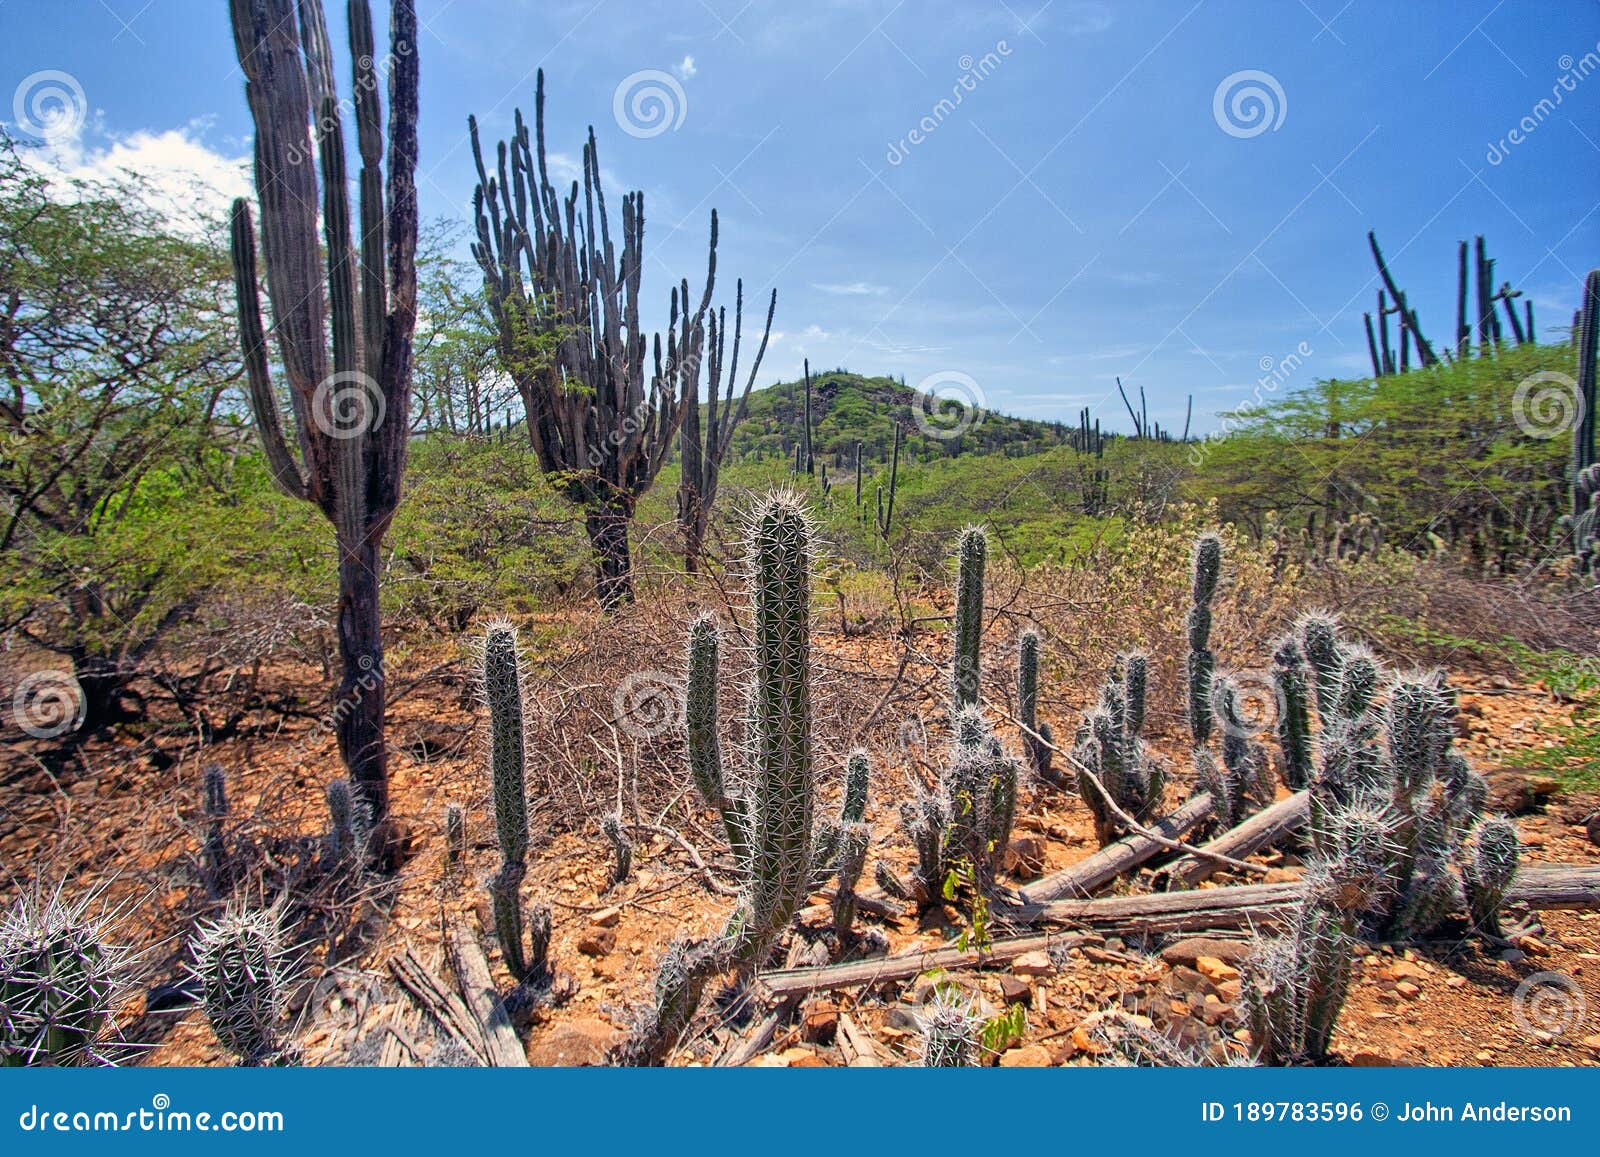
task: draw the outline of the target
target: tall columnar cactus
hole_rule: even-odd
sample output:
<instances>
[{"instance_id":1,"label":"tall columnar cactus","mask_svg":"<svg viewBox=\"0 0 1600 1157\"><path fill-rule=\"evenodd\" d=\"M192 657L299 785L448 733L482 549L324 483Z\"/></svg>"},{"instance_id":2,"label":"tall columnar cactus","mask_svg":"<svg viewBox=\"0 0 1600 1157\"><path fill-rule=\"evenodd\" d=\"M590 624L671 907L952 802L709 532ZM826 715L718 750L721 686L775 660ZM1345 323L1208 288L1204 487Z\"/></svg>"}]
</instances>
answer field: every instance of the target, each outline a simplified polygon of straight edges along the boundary
<instances>
[{"instance_id":1,"label":"tall columnar cactus","mask_svg":"<svg viewBox=\"0 0 1600 1157\"><path fill-rule=\"evenodd\" d=\"M1314 674L1313 689L1319 721L1326 727L1336 713L1341 661L1340 657L1339 626L1337 618L1325 612L1313 611L1301 615L1296 621L1294 629Z\"/></svg>"},{"instance_id":2,"label":"tall columnar cactus","mask_svg":"<svg viewBox=\"0 0 1600 1157\"><path fill-rule=\"evenodd\" d=\"M68 902L58 890L48 894L37 884L22 893L0 920L0 1067L92 1064L98 1060L95 1044L122 995L127 982L129 957L125 950L110 943L106 920L89 915L93 894Z\"/></svg>"},{"instance_id":3,"label":"tall columnar cactus","mask_svg":"<svg viewBox=\"0 0 1600 1157\"><path fill-rule=\"evenodd\" d=\"M893 446L889 481L886 500L883 486L879 485L876 492L877 502L875 525L880 537L887 541L892 528L897 490L899 457L904 434L900 426L897 422L893 429Z\"/></svg>"},{"instance_id":4,"label":"tall columnar cactus","mask_svg":"<svg viewBox=\"0 0 1600 1157\"><path fill-rule=\"evenodd\" d=\"M987 536L981 527L969 526L960 533L957 552L958 568L953 633L953 651L951 677L953 709L957 710L978 703L981 674L981 645L983 629L985 572L987 551Z\"/></svg>"},{"instance_id":5,"label":"tall columnar cactus","mask_svg":"<svg viewBox=\"0 0 1600 1157\"><path fill-rule=\"evenodd\" d=\"M1277 699L1277 731L1282 779L1292 792L1308 787L1313 765L1313 752L1310 728L1308 668L1296 638L1286 635L1273 642L1273 678Z\"/></svg>"},{"instance_id":6,"label":"tall columnar cactus","mask_svg":"<svg viewBox=\"0 0 1600 1157\"><path fill-rule=\"evenodd\" d=\"M1103 790L1122 811L1142 823L1158 813L1165 799L1166 770L1142 741L1148 666L1147 656L1135 653L1118 656L1102 688L1097 706L1084 716L1074 749L1074 759L1087 774L1079 774L1079 789L1094 818L1096 834L1102 845L1113 841L1124 825L1102 795Z\"/></svg>"},{"instance_id":7,"label":"tall columnar cactus","mask_svg":"<svg viewBox=\"0 0 1600 1157\"><path fill-rule=\"evenodd\" d=\"M288 954L283 942L278 909L250 909L232 905L219 920L200 926L192 945L192 972L200 987L202 1008L219 1042L239 1056L245 1066L269 1063L281 1052L280 1029L284 1015L289 978Z\"/></svg>"},{"instance_id":8,"label":"tall columnar cactus","mask_svg":"<svg viewBox=\"0 0 1600 1157\"><path fill-rule=\"evenodd\" d=\"M1038 699L1040 639L1036 631L1026 630L1019 636L1017 691L1019 721L1025 729L1022 734L1022 746L1030 768L1037 777L1047 780L1052 779L1052 763L1054 735L1049 723L1038 720Z\"/></svg>"},{"instance_id":9,"label":"tall columnar cactus","mask_svg":"<svg viewBox=\"0 0 1600 1157\"><path fill-rule=\"evenodd\" d=\"M1209 646L1212 623L1212 605L1221 573L1223 557L1221 537L1214 533L1206 533L1197 540L1194 551L1192 573L1192 605L1188 615L1187 628L1189 652L1187 664L1189 717L1191 733L1196 744L1204 744L1209 738L1214 724L1211 695L1211 683L1216 659Z\"/></svg>"},{"instance_id":10,"label":"tall columnar cactus","mask_svg":"<svg viewBox=\"0 0 1600 1157\"><path fill-rule=\"evenodd\" d=\"M526 787L521 660L515 628L504 622L489 625L484 638L482 664L482 692L489 715L488 761L490 766L496 833L502 856L500 871L489 883L496 931L506 965L519 983L542 982L548 975L548 966L537 930L541 924L547 928L551 919L548 908L540 903L529 909L531 952L524 948L524 921L521 897L529 841ZM548 932L541 940L548 945Z\"/></svg>"},{"instance_id":11,"label":"tall columnar cactus","mask_svg":"<svg viewBox=\"0 0 1600 1157\"><path fill-rule=\"evenodd\" d=\"M939 988L929 1000L918 1019L922 1034L921 1064L925 1067L974 1067L978 1065L981 1053L981 1020L975 1013L968 997Z\"/></svg>"},{"instance_id":12,"label":"tall columnar cactus","mask_svg":"<svg viewBox=\"0 0 1600 1157\"><path fill-rule=\"evenodd\" d=\"M810 627L811 528L800 498L787 493L767 497L753 512L749 536L748 579L754 641L751 680L745 699L747 764L735 778L724 771L716 721L719 643L715 623L700 621L691 628L688 703L689 758L692 776L706 803L720 810L743 881L740 901L722 936L700 945L679 945L664 955L658 975L656 1004L618 1054L631 1063L662 1063L690 1021L709 978L731 967L748 976L760 967L816 881L817 856L838 856L838 842L830 843L823 825L814 824L816 779L812 746ZM848 761L842 818L834 834L845 833L865 809L867 765L863 754Z\"/></svg>"},{"instance_id":13,"label":"tall columnar cactus","mask_svg":"<svg viewBox=\"0 0 1600 1157\"><path fill-rule=\"evenodd\" d=\"M1274 798L1275 788L1266 752L1253 738L1240 709L1238 687L1232 675L1218 675L1213 682L1214 711L1222 724L1222 760L1219 765L1208 747L1195 747L1194 758L1197 789L1211 793L1217 825L1229 829Z\"/></svg>"},{"instance_id":14,"label":"tall columnar cactus","mask_svg":"<svg viewBox=\"0 0 1600 1157\"><path fill-rule=\"evenodd\" d=\"M232 204L231 237L238 321L250 406L270 475L287 495L313 503L334 526L339 558L338 634L342 672L335 716L339 750L353 788L379 824L389 805L379 584L382 541L397 508L411 428L409 416L417 294L418 33L413 0L391 3L389 52L378 55L369 0L351 0L348 6L353 100L341 100L321 0L229 0L236 52L254 128L254 182L260 206L266 286L277 357L269 353L258 284L256 235L248 200ZM270 368L276 360L287 383L296 453L285 435L282 408ZM352 109L360 171L354 181L347 172L344 119ZM380 105L385 72L390 101L386 142ZM354 215L348 192L353 185L359 192Z\"/></svg>"},{"instance_id":15,"label":"tall columnar cactus","mask_svg":"<svg viewBox=\"0 0 1600 1157\"><path fill-rule=\"evenodd\" d=\"M1597 402L1597 352L1600 348L1600 268L1589 272L1585 280L1582 305L1574 338L1577 363L1577 412L1573 432L1571 472L1573 481L1572 500L1573 549L1586 570L1594 569L1596 541L1600 536L1600 470L1596 470Z\"/></svg>"}]
</instances>

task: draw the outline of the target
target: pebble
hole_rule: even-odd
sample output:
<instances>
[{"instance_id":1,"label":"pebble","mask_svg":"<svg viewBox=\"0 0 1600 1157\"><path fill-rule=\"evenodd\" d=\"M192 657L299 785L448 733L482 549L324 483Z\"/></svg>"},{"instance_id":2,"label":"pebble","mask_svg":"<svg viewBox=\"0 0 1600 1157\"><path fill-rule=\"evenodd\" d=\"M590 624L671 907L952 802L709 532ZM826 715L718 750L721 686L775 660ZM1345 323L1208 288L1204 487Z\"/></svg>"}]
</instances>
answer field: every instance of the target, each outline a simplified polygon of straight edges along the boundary
<instances>
[{"instance_id":1,"label":"pebble","mask_svg":"<svg viewBox=\"0 0 1600 1157\"><path fill-rule=\"evenodd\" d=\"M1010 971L1019 976L1051 976L1057 971L1047 951L1034 951L1021 954L1012 961Z\"/></svg>"}]
</instances>

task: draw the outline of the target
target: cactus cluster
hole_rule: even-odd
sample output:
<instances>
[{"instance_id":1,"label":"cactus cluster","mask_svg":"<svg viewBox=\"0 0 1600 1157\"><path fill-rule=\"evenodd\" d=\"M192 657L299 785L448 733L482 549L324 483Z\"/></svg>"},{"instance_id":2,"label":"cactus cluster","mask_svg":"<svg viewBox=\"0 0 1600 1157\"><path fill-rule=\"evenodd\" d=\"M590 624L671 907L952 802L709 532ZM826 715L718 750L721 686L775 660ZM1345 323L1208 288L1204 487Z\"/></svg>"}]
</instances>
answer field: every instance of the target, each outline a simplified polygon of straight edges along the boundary
<instances>
[{"instance_id":1,"label":"cactus cluster","mask_svg":"<svg viewBox=\"0 0 1600 1157\"><path fill-rule=\"evenodd\" d=\"M200 989L201 1006L219 1042L239 1056L245 1066L271 1063L281 1056L282 1044L279 1031L285 1012L290 970L277 909L250 909L233 904L218 920L200 925L192 944L193 959L190 968Z\"/></svg>"},{"instance_id":2,"label":"cactus cluster","mask_svg":"<svg viewBox=\"0 0 1600 1157\"><path fill-rule=\"evenodd\" d=\"M515 629L504 622L489 625L483 643L482 692L490 715L488 760L491 774L496 834L502 857L499 873L488 882L496 932L506 965L520 984L544 984L551 978L547 957L552 913L543 903L531 905L524 920L521 892L529 843L521 661Z\"/></svg>"},{"instance_id":3,"label":"cactus cluster","mask_svg":"<svg viewBox=\"0 0 1600 1157\"><path fill-rule=\"evenodd\" d=\"M0 920L0 1067L55 1066L102 1063L95 1046L123 992L128 970L128 954L109 942L106 921L89 915L93 895L69 902L56 890L47 895L38 884L22 893Z\"/></svg>"},{"instance_id":4,"label":"cactus cluster","mask_svg":"<svg viewBox=\"0 0 1600 1157\"><path fill-rule=\"evenodd\" d=\"M1585 280L1582 307L1575 317L1573 341L1577 354L1577 408L1572 435L1572 509L1571 516L1572 548L1582 574L1598 570L1597 560L1600 556L1600 466L1596 460L1596 433L1600 415L1597 411L1597 350L1600 346L1600 270L1591 270Z\"/></svg>"},{"instance_id":5,"label":"cactus cluster","mask_svg":"<svg viewBox=\"0 0 1600 1157\"><path fill-rule=\"evenodd\" d=\"M1268 756L1264 748L1251 737L1252 731L1241 711L1238 685L1233 675L1216 675L1212 685L1213 713L1222 723L1222 757L1220 765L1207 746L1197 747L1194 752L1197 788L1211 794L1217 823L1226 828L1238 824L1256 809L1269 803L1275 798L1276 786Z\"/></svg>"},{"instance_id":6,"label":"cactus cluster","mask_svg":"<svg viewBox=\"0 0 1600 1157\"><path fill-rule=\"evenodd\" d=\"M1142 741L1148 678L1148 657L1138 652L1118 655L1101 689L1097 706L1085 714L1077 735L1072 757L1087 774L1078 776L1080 793L1092 814L1097 837L1103 846L1117 837L1124 824L1110 804L1141 823L1158 814L1165 798L1166 769Z\"/></svg>"},{"instance_id":7,"label":"cactus cluster","mask_svg":"<svg viewBox=\"0 0 1600 1157\"><path fill-rule=\"evenodd\" d=\"M1192 565L1192 602L1187 621L1187 631L1189 651L1187 663L1189 724L1194 743L1198 745L1206 743L1212 731L1214 722L1211 688L1216 656L1209 648L1212 619L1212 605L1222 570L1223 550L1220 535L1207 532L1196 541Z\"/></svg>"},{"instance_id":8,"label":"cactus cluster","mask_svg":"<svg viewBox=\"0 0 1600 1157\"><path fill-rule=\"evenodd\" d=\"M811 529L806 511L798 497L783 492L761 500L751 516L747 577L754 635L752 670L746 693L746 765L730 776L724 766L718 728L720 636L714 620L702 619L690 626L686 718L690 774L705 803L719 811L742 882L741 897L722 935L699 943L680 942L670 947L659 965L655 1006L647 1010L617 1057L627 1063L662 1063L691 1020L709 978L732 967L745 976L760 967L810 891L833 870L858 837L867 799L869 768L864 752L853 753L847 763L842 811L837 823L815 822L817 780L812 749L810 625Z\"/></svg>"}]
</instances>

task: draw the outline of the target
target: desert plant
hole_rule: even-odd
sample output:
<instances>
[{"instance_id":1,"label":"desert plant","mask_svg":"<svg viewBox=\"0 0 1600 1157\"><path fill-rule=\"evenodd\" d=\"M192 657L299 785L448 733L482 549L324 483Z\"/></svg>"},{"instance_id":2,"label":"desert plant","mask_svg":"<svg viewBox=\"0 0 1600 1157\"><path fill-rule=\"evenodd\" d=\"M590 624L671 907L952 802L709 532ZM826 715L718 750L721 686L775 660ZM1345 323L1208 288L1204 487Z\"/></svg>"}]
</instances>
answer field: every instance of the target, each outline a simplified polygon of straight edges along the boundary
<instances>
[{"instance_id":1,"label":"desert plant","mask_svg":"<svg viewBox=\"0 0 1600 1157\"><path fill-rule=\"evenodd\" d=\"M1320 611L1311 611L1299 616L1294 625L1294 632L1313 671L1314 700L1320 722L1326 728L1336 713L1340 671L1339 623L1336 616Z\"/></svg>"},{"instance_id":2,"label":"desert plant","mask_svg":"<svg viewBox=\"0 0 1600 1157\"><path fill-rule=\"evenodd\" d=\"M979 1064L982 1022L973 1010L970 998L940 985L929 1000L917 1020L922 1033L921 1064L925 1067L975 1067Z\"/></svg>"},{"instance_id":3,"label":"desert plant","mask_svg":"<svg viewBox=\"0 0 1600 1157\"><path fill-rule=\"evenodd\" d=\"M1212 792L1218 820L1224 828L1235 826L1255 810L1270 803L1275 797L1275 786L1267 753L1252 737L1252 729L1241 712L1238 683L1233 675L1219 675L1214 678L1212 687L1213 709L1222 726L1222 760L1220 768L1210 759L1208 749L1197 749L1197 775L1204 764L1213 778L1203 786Z\"/></svg>"},{"instance_id":4,"label":"desert plant","mask_svg":"<svg viewBox=\"0 0 1600 1157\"><path fill-rule=\"evenodd\" d=\"M1521 850L1515 824L1505 816L1486 817L1477 824L1464 842L1460 863L1468 911L1475 927L1493 936L1500 936L1499 911L1516 870Z\"/></svg>"},{"instance_id":5,"label":"desert plant","mask_svg":"<svg viewBox=\"0 0 1600 1157\"><path fill-rule=\"evenodd\" d=\"M1600 270L1591 270L1585 280L1582 304L1573 338L1577 362L1575 417L1572 434L1572 511L1573 551L1586 571L1594 567L1597 539L1600 535L1600 469L1596 469L1597 391L1597 351L1600 347Z\"/></svg>"},{"instance_id":6,"label":"desert plant","mask_svg":"<svg viewBox=\"0 0 1600 1157\"><path fill-rule=\"evenodd\" d=\"M58 888L48 893L37 883L21 893L0 921L0 1067L79 1065L105 1063L95 1045L126 988L130 958L126 950L109 943L109 920L89 914L98 897L91 893L75 901L66 900Z\"/></svg>"},{"instance_id":7,"label":"desert plant","mask_svg":"<svg viewBox=\"0 0 1600 1157\"><path fill-rule=\"evenodd\" d=\"M842 943L849 941L852 936L857 907L857 886L863 873L870 842L870 828L865 823L848 823L840 830L836 873L837 885L832 905L833 925L835 933Z\"/></svg>"},{"instance_id":8,"label":"desert plant","mask_svg":"<svg viewBox=\"0 0 1600 1157\"><path fill-rule=\"evenodd\" d=\"M1216 659L1209 646L1213 615L1212 604L1221 574L1223 553L1221 537L1214 533L1205 533L1195 543L1192 571L1192 602L1187 621L1189 654L1187 662L1189 719L1192 738L1197 745L1207 742L1213 728L1211 684Z\"/></svg>"},{"instance_id":9,"label":"desert plant","mask_svg":"<svg viewBox=\"0 0 1600 1157\"><path fill-rule=\"evenodd\" d=\"M632 871L633 844L625 828L622 816L617 812L605 814L601 822L601 831L613 850L613 862L610 883L613 888L628 879Z\"/></svg>"},{"instance_id":10,"label":"desert plant","mask_svg":"<svg viewBox=\"0 0 1600 1157\"><path fill-rule=\"evenodd\" d=\"M225 771L219 764L208 764L203 771L203 798L202 811L207 825L201 855L201 873L208 891L214 896L226 889L230 875L230 862L226 838L225 826L229 811Z\"/></svg>"},{"instance_id":11,"label":"desert plant","mask_svg":"<svg viewBox=\"0 0 1600 1157\"><path fill-rule=\"evenodd\" d=\"M446 806L445 819L447 866L452 871L459 870L465 859L466 848L465 819L460 805L451 803Z\"/></svg>"},{"instance_id":12,"label":"desert plant","mask_svg":"<svg viewBox=\"0 0 1600 1157\"><path fill-rule=\"evenodd\" d=\"M1079 790L1092 813L1097 837L1103 846L1115 839L1125 825L1110 804L1141 823L1157 815L1164 802L1166 771L1157 757L1148 750L1141 737L1146 705L1148 658L1139 652L1118 656L1102 686L1097 706L1086 714L1077 735L1072 755L1080 770Z\"/></svg>"},{"instance_id":13,"label":"desert plant","mask_svg":"<svg viewBox=\"0 0 1600 1157\"><path fill-rule=\"evenodd\" d=\"M978 703L981 679L981 648L984 608L984 587L988 538L981 527L969 526L962 531L958 539L956 597L952 637L951 683L953 711Z\"/></svg>"},{"instance_id":14,"label":"desert plant","mask_svg":"<svg viewBox=\"0 0 1600 1157\"><path fill-rule=\"evenodd\" d=\"M1048 780L1053 778L1052 763L1054 735L1049 723L1038 720L1039 655L1040 641L1038 633L1028 629L1019 636L1017 689L1018 715L1022 728L1022 746L1030 768L1038 778Z\"/></svg>"},{"instance_id":15,"label":"desert plant","mask_svg":"<svg viewBox=\"0 0 1600 1157\"><path fill-rule=\"evenodd\" d=\"M242 1065L253 1066L281 1059L282 1047L279 1031L284 1016L289 978L289 956L282 939L279 909L252 909L232 904L218 920L200 925L192 943L193 961L189 967L200 989L201 1006L219 1042L240 1057Z\"/></svg>"},{"instance_id":16,"label":"desert plant","mask_svg":"<svg viewBox=\"0 0 1600 1157\"><path fill-rule=\"evenodd\" d=\"M543 903L531 906L528 913L529 945L525 948L521 885L526 873L526 857L529 843L521 659L515 628L502 622L489 625L484 638L482 662L482 693L488 709L489 725L488 757L492 784L496 834L502 857L501 868L489 884L496 932L506 965L520 984L542 982L550 976L545 951L549 941L550 910Z\"/></svg>"},{"instance_id":17,"label":"desert plant","mask_svg":"<svg viewBox=\"0 0 1600 1157\"><path fill-rule=\"evenodd\" d=\"M232 204L232 245L239 328L254 420L272 478L288 495L314 503L334 525L339 557L339 639L342 668L335 715L339 749L353 788L378 823L388 814L388 786L379 576L384 569L380 546L398 504L408 443L413 331L416 317L418 42L413 0L392 4L387 79L390 96L387 175L382 170L381 82L368 0L353 0L349 7L349 38L360 171L357 228L352 236L342 109L320 0L232 0L230 6L237 56L255 129L255 184L261 204L267 284L279 357L289 388L299 460L285 437L280 403L273 385L257 280L255 232L247 199Z\"/></svg>"},{"instance_id":18,"label":"desert plant","mask_svg":"<svg viewBox=\"0 0 1600 1157\"><path fill-rule=\"evenodd\" d=\"M1273 643L1273 679L1277 700L1277 718L1276 725L1282 778L1291 791L1299 791L1309 784L1313 762L1313 752L1310 728L1308 669L1298 641L1291 635L1284 635Z\"/></svg>"}]
</instances>

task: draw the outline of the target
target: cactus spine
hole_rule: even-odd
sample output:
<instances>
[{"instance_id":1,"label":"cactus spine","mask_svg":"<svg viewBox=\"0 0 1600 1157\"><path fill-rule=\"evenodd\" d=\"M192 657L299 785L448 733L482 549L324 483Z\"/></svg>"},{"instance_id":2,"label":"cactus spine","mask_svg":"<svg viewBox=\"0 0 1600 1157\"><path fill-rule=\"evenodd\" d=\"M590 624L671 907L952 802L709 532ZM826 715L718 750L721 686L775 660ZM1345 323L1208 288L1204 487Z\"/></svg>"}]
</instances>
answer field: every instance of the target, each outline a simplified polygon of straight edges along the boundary
<instances>
[{"instance_id":1,"label":"cactus spine","mask_svg":"<svg viewBox=\"0 0 1600 1157\"><path fill-rule=\"evenodd\" d=\"M270 1062L281 1054L279 1026L283 1018L289 978L278 910L251 910L232 905L216 922L201 925L193 943L192 973L200 984L202 1008L219 1042L239 1056L246 1067Z\"/></svg>"},{"instance_id":2,"label":"cactus spine","mask_svg":"<svg viewBox=\"0 0 1600 1157\"><path fill-rule=\"evenodd\" d=\"M57 1066L96 1063L95 1042L117 1003L126 981L127 953L108 943L105 921L89 917L90 896L70 903L57 891L46 896L38 884L23 892L0 920L0 1067L48 1065Z\"/></svg>"},{"instance_id":3,"label":"cactus spine","mask_svg":"<svg viewBox=\"0 0 1600 1157\"><path fill-rule=\"evenodd\" d=\"M1097 838L1103 845L1114 840L1123 825L1104 796L1140 823L1158 813L1164 801L1166 773L1159 761L1148 751L1141 736L1145 713L1148 660L1142 653L1118 655L1101 689L1098 705L1086 714L1078 732L1073 759L1090 774L1079 776L1079 790L1093 816Z\"/></svg>"},{"instance_id":4,"label":"cactus spine","mask_svg":"<svg viewBox=\"0 0 1600 1157\"><path fill-rule=\"evenodd\" d=\"M632 868L633 845L626 831L621 814L613 812L605 815L601 822L601 831L612 847L614 859L610 882L613 887L622 883L630 876Z\"/></svg>"},{"instance_id":5,"label":"cactus spine","mask_svg":"<svg viewBox=\"0 0 1600 1157\"><path fill-rule=\"evenodd\" d=\"M1215 657L1209 646L1212 623L1212 605L1222 568L1222 541L1216 533L1206 533L1198 539L1194 548L1192 575L1192 603L1187 622L1189 651L1187 668L1189 717L1191 733L1196 744L1203 744L1209 739L1213 726L1211 686Z\"/></svg>"},{"instance_id":6,"label":"cactus spine","mask_svg":"<svg viewBox=\"0 0 1600 1157\"><path fill-rule=\"evenodd\" d=\"M524 920L520 892L526 869L526 856L529 844L526 790L521 662L515 628L504 622L489 625L483 645L482 691L489 713L489 753L496 833L502 856L501 869L489 883L495 927L506 966L519 983L538 982L548 977L548 965L544 950L548 946L551 915L546 905L534 905L529 911L530 951L524 948Z\"/></svg>"},{"instance_id":7,"label":"cactus spine","mask_svg":"<svg viewBox=\"0 0 1600 1157\"><path fill-rule=\"evenodd\" d=\"M953 633L953 652L951 678L953 708L957 710L978 703L981 671L981 643L983 628L985 571L987 550L987 536L981 527L972 526L962 530L958 543L958 571Z\"/></svg>"},{"instance_id":8,"label":"cactus spine","mask_svg":"<svg viewBox=\"0 0 1600 1157\"><path fill-rule=\"evenodd\" d=\"M973 1011L970 1000L963 996L949 993L940 987L929 1001L919 1020L922 1036L921 1063L923 1067L974 1067L978 1065L981 1050L980 1021Z\"/></svg>"},{"instance_id":9,"label":"cactus spine","mask_svg":"<svg viewBox=\"0 0 1600 1157\"><path fill-rule=\"evenodd\" d=\"M1600 545L1600 466L1596 465L1597 395L1597 351L1600 347L1600 270L1591 270L1585 280L1582 305L1573 339L1577 357L1577 419L1573 428L1572 467L1572 515L1573 551L1584 573L1594 570Z\"/></svg>"},{"instance_id":10,"label":"cactus spine","mask_svg":"<svg viewBox=\"0 0 1600 1157\"><path fill-rule=\"evenodd\" d=\"M1038 696L1040 639L1036 631L1027 630L1020 635L1018 645L1018 665L1017 692L1019 720L1023 726L1022 744L1030 769L1041 779L1051 780L1054 735L1049 723L1038 721Z\"/></svg>"},{"instance_id":11,"label":"cactus spine","mask_svg":"<svg viewBox=\"0 0 1600 1157\"><path fill-rule=\"evenodd\" d=\"M1307 667L1296 639L1288 634L1273 643L1273 678L1277 699L1277 732L1282 778L1291 791L1303 790L1310 782L1313 759L1309 714Z\"/></svg>"}]
</instances>

